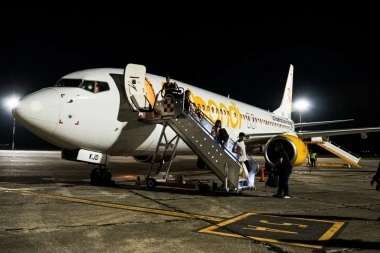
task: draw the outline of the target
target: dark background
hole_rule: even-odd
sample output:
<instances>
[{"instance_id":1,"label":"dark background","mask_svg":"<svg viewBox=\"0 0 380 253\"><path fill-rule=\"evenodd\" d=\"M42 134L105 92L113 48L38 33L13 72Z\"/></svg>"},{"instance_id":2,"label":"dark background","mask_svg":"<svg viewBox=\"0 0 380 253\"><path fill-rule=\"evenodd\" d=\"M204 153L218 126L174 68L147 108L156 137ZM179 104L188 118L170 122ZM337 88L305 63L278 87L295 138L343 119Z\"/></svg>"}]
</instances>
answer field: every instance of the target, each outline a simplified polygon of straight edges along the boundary
<instances>
[{"instance_id":1,"label":"dark background","mask_svg":"<svg viewBox=\"0 0 380 253\"><path fill-rule=\"evenodd\" d=\"M361 5L327 6L323 4L311 4L297 5L272 3L272 6L257 6L253 4L236 8L223 7L207 10L200 8L186 11L186 5L175 11L138 12L126 11L116 14L108 11L98 12L59 13L51 11L4 13L0 18L1 37L0 46L0 104L0 144L11 146L13 119L9 110L3 102L12 95L24 96L39 89L54 85L64 74L83 69L105 67L123 68L129 63L145 64L148 73L164 76L168 73L175 79L239 100L270 111L275 110L280 104L290 64L295 65L293 101L302 98L308 99L313 106L306 112L302 112L302 122L342 119L355 119L351 122L307 128L303 130L380 126L379 101L379 68L380 46L378 36L379 16L376 12L376 5ZM347 136L331 137L331 140L360 155L363 151L380 152L379 133L369 133L368 139L362 140L359 134ZM15 149L57 149L34 135L16 123ZM299 112L294 112L291 118L299 123Z\"/></svg>"}]
</instances>

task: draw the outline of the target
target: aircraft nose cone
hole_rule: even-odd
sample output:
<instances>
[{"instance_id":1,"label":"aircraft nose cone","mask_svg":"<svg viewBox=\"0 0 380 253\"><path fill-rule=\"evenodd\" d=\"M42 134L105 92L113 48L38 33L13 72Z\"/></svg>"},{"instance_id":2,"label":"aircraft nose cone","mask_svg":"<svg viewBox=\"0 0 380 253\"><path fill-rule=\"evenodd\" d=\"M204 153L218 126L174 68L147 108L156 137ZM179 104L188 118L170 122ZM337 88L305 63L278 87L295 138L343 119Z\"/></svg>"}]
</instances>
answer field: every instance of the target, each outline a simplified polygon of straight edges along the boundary
<instances>
[{"instance_id":1,"label":"aircraft nose cone","mask_svg":"<svg viewBox=\"0 0 380 253\"><path fill-rule=\"evenodd\" d=\"M30 131L37 135L41 137L47 136L53 134L56 128L60 111L60 98L58 93L55 89L51 88L47 88L31 94L23 98L19 101L17 106L12 109L12 115L19 123Z\"/></svg>"}]
</instances>

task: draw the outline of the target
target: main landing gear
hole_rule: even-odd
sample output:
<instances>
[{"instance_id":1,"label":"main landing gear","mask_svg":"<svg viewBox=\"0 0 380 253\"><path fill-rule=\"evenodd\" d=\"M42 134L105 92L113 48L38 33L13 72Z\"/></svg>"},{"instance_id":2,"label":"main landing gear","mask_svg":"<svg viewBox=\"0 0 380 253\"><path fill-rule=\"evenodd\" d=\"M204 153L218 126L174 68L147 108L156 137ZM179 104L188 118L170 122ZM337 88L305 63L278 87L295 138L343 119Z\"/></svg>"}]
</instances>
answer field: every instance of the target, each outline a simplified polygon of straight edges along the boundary
<instances>
[{"instance_id":1,"label":"main landing gear","mask_svg":"<svg viewBox=\"0 0 380 253\"><path fill-rule=\"evenodd\" d=\"M99 165L99 167L92 170L90 176L91 181L91 185L99 186L100 185L114 185L115 183L116 182L112 180L112 174L110 170L104 165Z\"/></svg>"}]
</instances>

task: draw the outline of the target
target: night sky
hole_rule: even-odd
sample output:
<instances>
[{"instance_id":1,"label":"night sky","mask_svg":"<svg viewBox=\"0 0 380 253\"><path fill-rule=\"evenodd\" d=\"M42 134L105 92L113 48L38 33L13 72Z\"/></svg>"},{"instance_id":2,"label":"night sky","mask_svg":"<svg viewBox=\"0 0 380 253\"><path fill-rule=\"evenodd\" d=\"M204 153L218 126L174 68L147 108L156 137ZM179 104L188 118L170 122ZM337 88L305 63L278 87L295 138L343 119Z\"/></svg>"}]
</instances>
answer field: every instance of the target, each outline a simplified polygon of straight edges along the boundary
<instances>
[{"instance_id":1,"label":"night sky","mask_svg":"<svg viewBox=\"0 0 380 253\"><path fill-rule=\"evenodd\" d=\"M58 13L54 12L22 13L4 13L0 18L1 29L0 52L0 93L1 107L0 144L11 144L13 120L10 111L3 102L12 95L24 96L30 93L55 84L63 75L78 70L103 67L124 68L128 63L145 64L148 73L164 76L168 73L175 79L239 100L270 111L275 110L280 104L290 64L294 65L294 84L293 101L303 97L309 100L313 107L301 114L304 122L354 118L352 122L305 128L306 130L380 126L379 92L380 46L378 35L379 16L375 5L359 6L331 6L310 4L290 6L286 3L279 5L254 8L240 5L238 9L225 9L185 13L186 9L166 12L144 12L139 16L128 13ZM359 134L342 137L331 137L331 140L358 154L363 150L379 150L380 134L370 132L367 140L362 140ZM42 140L16 123L15 149L59 149ZM294 112L291 118L299 123L299 112Z\"/></svg>"}]
</instances>

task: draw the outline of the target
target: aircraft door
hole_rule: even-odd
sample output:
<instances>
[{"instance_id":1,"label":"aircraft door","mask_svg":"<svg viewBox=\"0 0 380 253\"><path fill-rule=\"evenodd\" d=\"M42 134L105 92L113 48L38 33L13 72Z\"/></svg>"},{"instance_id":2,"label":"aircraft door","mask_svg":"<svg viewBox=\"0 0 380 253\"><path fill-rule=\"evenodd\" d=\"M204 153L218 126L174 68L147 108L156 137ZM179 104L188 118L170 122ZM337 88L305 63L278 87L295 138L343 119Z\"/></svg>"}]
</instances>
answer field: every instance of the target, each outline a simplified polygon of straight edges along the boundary
<instances>
[{"instance_id":1,"label":"aircraft door","mask_svg":"<svg viewBox=\"0 0 380 253\"><path fill-rule=\"evenodd\" d=\"M253 130L254 129L256 128L256 123L255 118L253 114L251 114L252 125L251 125Z\"/></svg>"},{"instance_id":2,"label":"aircraft door","mask_svg":"<svg viewBox=\"0 0 380 253\"><path fill-rule=\"evenodd\" d=\"M246 113L245 117L247 122L247 127L249 130L252 126L252 124L249 113Z\"/></svg>"},{"instance_id":3,"label":"aircraft door","mask_svg":"<svg viewBox=\"0 0 380 253\"><path fill-rule=\"evenodd\" d=\"M146 67L142 65L132 64L128 64L125 69L124 74L124 83L127 97L132 110L133 111L148 112L153 110L153 106L150 103L147 97L147 93L145 90L145 81Z\"/></svg>"}]
</instances>

